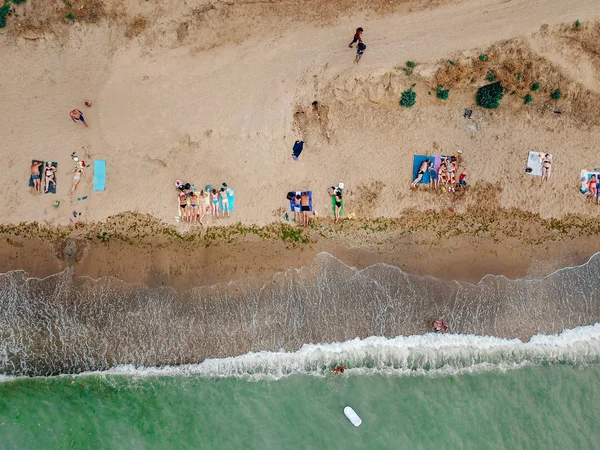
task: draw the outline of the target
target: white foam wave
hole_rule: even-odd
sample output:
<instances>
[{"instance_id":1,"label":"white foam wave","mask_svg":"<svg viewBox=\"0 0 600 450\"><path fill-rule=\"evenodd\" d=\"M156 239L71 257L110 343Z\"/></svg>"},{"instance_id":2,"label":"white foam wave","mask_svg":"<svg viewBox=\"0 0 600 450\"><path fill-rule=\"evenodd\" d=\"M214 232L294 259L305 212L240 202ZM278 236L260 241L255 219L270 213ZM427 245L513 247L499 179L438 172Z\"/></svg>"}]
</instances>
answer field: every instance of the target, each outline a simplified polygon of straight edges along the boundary
<instances>
[{"instance_id":1,"label":"white foam wave","mask_svg":"<svg viewBox=\"0 0 600 450\"><path fill-rule=\"evenodd\" d=\"M296 374L324 376L337 364L346 364L349 368L345 373L361 375L382 374L401 376L412 375L445 376L496 371L506 371L534 365L568 364L587 365L600 362L600 322L593 325L575 328L553 335L535 335L528 343L515 339L506 339L488 336L429 334L391 338L373 337L326 344L307 344L295 352L254 352L238 356L218 359L208 359L199 364L157 367L135 367L131 365L120 365L106 371L83 373L75 376L106 375L124 375L137 377L160 376L180 376L197 375L211 378L230 377L241 377L253 380L268 379L274 380ZM14 380L14 377L0 377L0 381Z\"/></svg>"},{"instance_id":2,"label":"white foam wave","mask_svg":"<svg viewBox=\"0 0 600 450\"><path fill-rule=\"evenodd\" d=\"M512 370L530 365L559 364L563 363L585 365L600 362L600 322L593 325L571 329L555 335L537 335L527 342L484 336L430 334L392 338L372 337L327 344L307 344L295 352L255 352L233 357L218 359L208 359L199 364L161 367L148 367L118 366L108 371L93 373L110 375L153 376L196 375L210 377L248 377L252 379L276 379L295 374L325 376L336 364L346 364L349 368L348 373L355 374L382 373L392 375L419 375L448 376L457 374Z\"/></svg>"}]
</instances>

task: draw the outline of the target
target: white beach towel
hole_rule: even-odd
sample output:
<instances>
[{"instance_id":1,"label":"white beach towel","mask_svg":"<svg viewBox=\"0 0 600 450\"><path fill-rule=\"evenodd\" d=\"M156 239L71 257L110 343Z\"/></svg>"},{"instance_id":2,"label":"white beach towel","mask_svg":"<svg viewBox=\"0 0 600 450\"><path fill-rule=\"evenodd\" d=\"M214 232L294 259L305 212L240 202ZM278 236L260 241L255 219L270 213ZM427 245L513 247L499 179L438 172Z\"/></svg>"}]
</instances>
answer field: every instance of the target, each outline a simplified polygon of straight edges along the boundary
<instances>
[{"instance_id":1,"label":"white beach towel","mask_svg":"<svg viewBox=\"0 0 600 450\"><path fill-rule=\"evenodd\" d=\"M542 160L545 154L540 152L530 151L528 154L528 158L526 167L531 170L527 170L526 173L537 176L542 176ZM551 153L549 157L552 157Z\"/></svg>"}]
</instances>

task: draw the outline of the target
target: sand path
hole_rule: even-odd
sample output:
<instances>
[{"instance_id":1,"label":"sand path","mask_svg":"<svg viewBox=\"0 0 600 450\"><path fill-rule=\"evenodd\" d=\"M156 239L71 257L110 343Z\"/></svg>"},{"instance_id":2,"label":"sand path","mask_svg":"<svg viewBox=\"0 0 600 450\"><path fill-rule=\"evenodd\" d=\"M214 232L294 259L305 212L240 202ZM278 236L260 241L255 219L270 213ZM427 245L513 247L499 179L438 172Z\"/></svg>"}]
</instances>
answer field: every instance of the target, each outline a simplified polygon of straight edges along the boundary
<instances>
[{"instance_id":1,"label":"sand path","mask_svg":"<svg viewBox=\"0 0 600 450\"><path fill-rule=\"evenodd\" d=\"M11 152L11 165L18 169L6 172L0 186L9 191L0 201L6 221L14 222L46 219L54 223L65 223L73 205L83 209L88 220L100 220L120 211L136 209L172 221L177 197L171 188L175 179L182 178L198 184L228 182L238 188L237 218L247 222L269 223L289 188L326 190L332 171L316 158L294 163L288 159L294 136L290 135L292 106L299 101L306 105L318 95L318 85L341 75L363 75L388 69L407 60L433 61L459 51L488 45L499 40L528 35L544 24L600 18L597 0L481 1L467 2L431 10L373 20L357 17L349 18L332 27L307 29L304 25L281 36L255 38L235 47L225 46L193 55L188 48L143 50L134 43L109 56L105 52L108 30L75 30L72 45L59 48L52 43L41 42L24 50L1 49L20 64L0 66L0 78L21 80L4 97L14 119L6 135L4 152ZM81 186L80 195L92 194L86 204L72 202L57 212L45 196L32 200L27 190L22 188L30 158L57 159L70 169L68 154L88 144L90 157L108 160L108 192L92 193L89 179ZM358 22L366 29L367 54L359 66L351 64L355 53L345 46ZM89 96L96 102L89 114L90 130L71 124L67 112ZM365 160L344 160L347 171L361 173ZM66 201L70 177L59 174L60 196ZM37 107L18 108L24 104Z\"/></svg>"}]
</instances>

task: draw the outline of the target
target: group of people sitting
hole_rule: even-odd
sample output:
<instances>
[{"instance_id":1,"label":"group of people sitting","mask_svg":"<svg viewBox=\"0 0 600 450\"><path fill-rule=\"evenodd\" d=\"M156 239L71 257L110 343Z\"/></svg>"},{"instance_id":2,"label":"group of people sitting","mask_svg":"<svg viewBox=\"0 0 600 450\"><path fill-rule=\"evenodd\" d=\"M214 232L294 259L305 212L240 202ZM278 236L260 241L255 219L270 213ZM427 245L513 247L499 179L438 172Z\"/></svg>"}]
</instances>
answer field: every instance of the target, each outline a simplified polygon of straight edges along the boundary
<instances>
[{"instance_id":1,"label":"group of people sitting","mask_svg":"<svg viewBox=\"0 0 600 450\"><path fill-rule=\"evenodd\" d=\"M583 178L582 183L581 192L586 194L586 200L594 202L600 206L600 175L593 174L588 178Z\"/></svg>"},{"instance_id":2,"label":"group of people sitting","mask_svg":"<svg viewBox=\"0 0 600 450\"><path fill-rule=\"evenodd\" d=\"M416 189L418 183L422 180L425 173L428 173L430 182L429 183L432 190L440 190L443 192L454 192L459 189L466 187L467 184L466 179L467 174L463 171L457 179L459 156L455 155L453 156L441 156L441 162L438 170L435 167L435 161L433 157L424 160L420 165L418 169L416 178L412 181L412 188Z\"/></svg>"},{"instance_id":3,"label":"group of people sitting","mask_svg":"<svg viewBox=\"0 0 600 450\"><path fill-rule=\"evenodd\" d=\"M230 217L229 195L231 195L231 189L227 187L227 183L222 183L221 187L218 189L207 186L207 191L203 190L197 191L194 185L177 180L175 185L178 192L178 196L181 220L185 222L204 224L203 219L209 214L214 219L225 216Z\"/></svg>"}]
</instances>

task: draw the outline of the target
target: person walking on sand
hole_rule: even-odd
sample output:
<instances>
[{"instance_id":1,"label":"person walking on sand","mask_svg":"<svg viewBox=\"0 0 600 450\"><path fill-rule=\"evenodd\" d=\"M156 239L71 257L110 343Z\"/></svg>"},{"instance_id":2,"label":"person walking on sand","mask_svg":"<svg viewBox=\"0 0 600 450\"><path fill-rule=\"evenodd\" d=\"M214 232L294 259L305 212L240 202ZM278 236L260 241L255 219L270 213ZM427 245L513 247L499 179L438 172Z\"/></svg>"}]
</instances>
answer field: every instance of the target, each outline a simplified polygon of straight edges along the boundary
<instances>
[{"instance_id":1,"label":"person walking on sand","mask_svg":"<svg viewBox=\"0 0 600 450\"><path fill-rule=\"evenodd\" d=\"M72 186L71 190L70 195L73 195L79 183L82 176L85 177L85 171L83 165L78 164L70 171L66 173L69 174L74 173Z\"/></svg>"},{"instance_id":2,"label":"person walking on sand","mask_svg":"<svg viewBox=\"0 0 600 450\"><path fill-rule=\"evenodd\" d=\"M364 31L362 27L358 27L356 30L355 34L351 43L349 43L348 47L351 48L353 47L353 44L357 42L362 43L362 35L363 31Z\"/></svg>"},{"instance_id":3,"label":"person walking on sand","mask_svg":"<svg viewBox=\"0 0 600 450\"><path fill-rule=\"evenodd\" d=\"M34 161L31 165L31 179L33 180L34 186L34 191L38 193L41 193L41 182L40 167L43 163L42 162Z\"/></svg>"},{"instance_id":4,"label":"person walking on sand","mask_svg":"<svg viewBox=\"0 0 600 450\"><path fill-rule=\"evenodd\" d=\"M70 112L70 116L74 123L78 122L76 121L80 121L86 126L84 127L88 127L87 123L86 123L83 115L81 111L77 109L75 109Z\"/></svg>"},{"instance_id":5,"label":"person walking on sand","mask_svg":"<svg viewBox=\"0 0 600 450\"><path fill-rule=\"evenodd\" d=\"M366 49L366 45L364 43L360 42L357 46L357 50L354 63L358 64L362 57Z\"/></svg>"}]
</instances>

